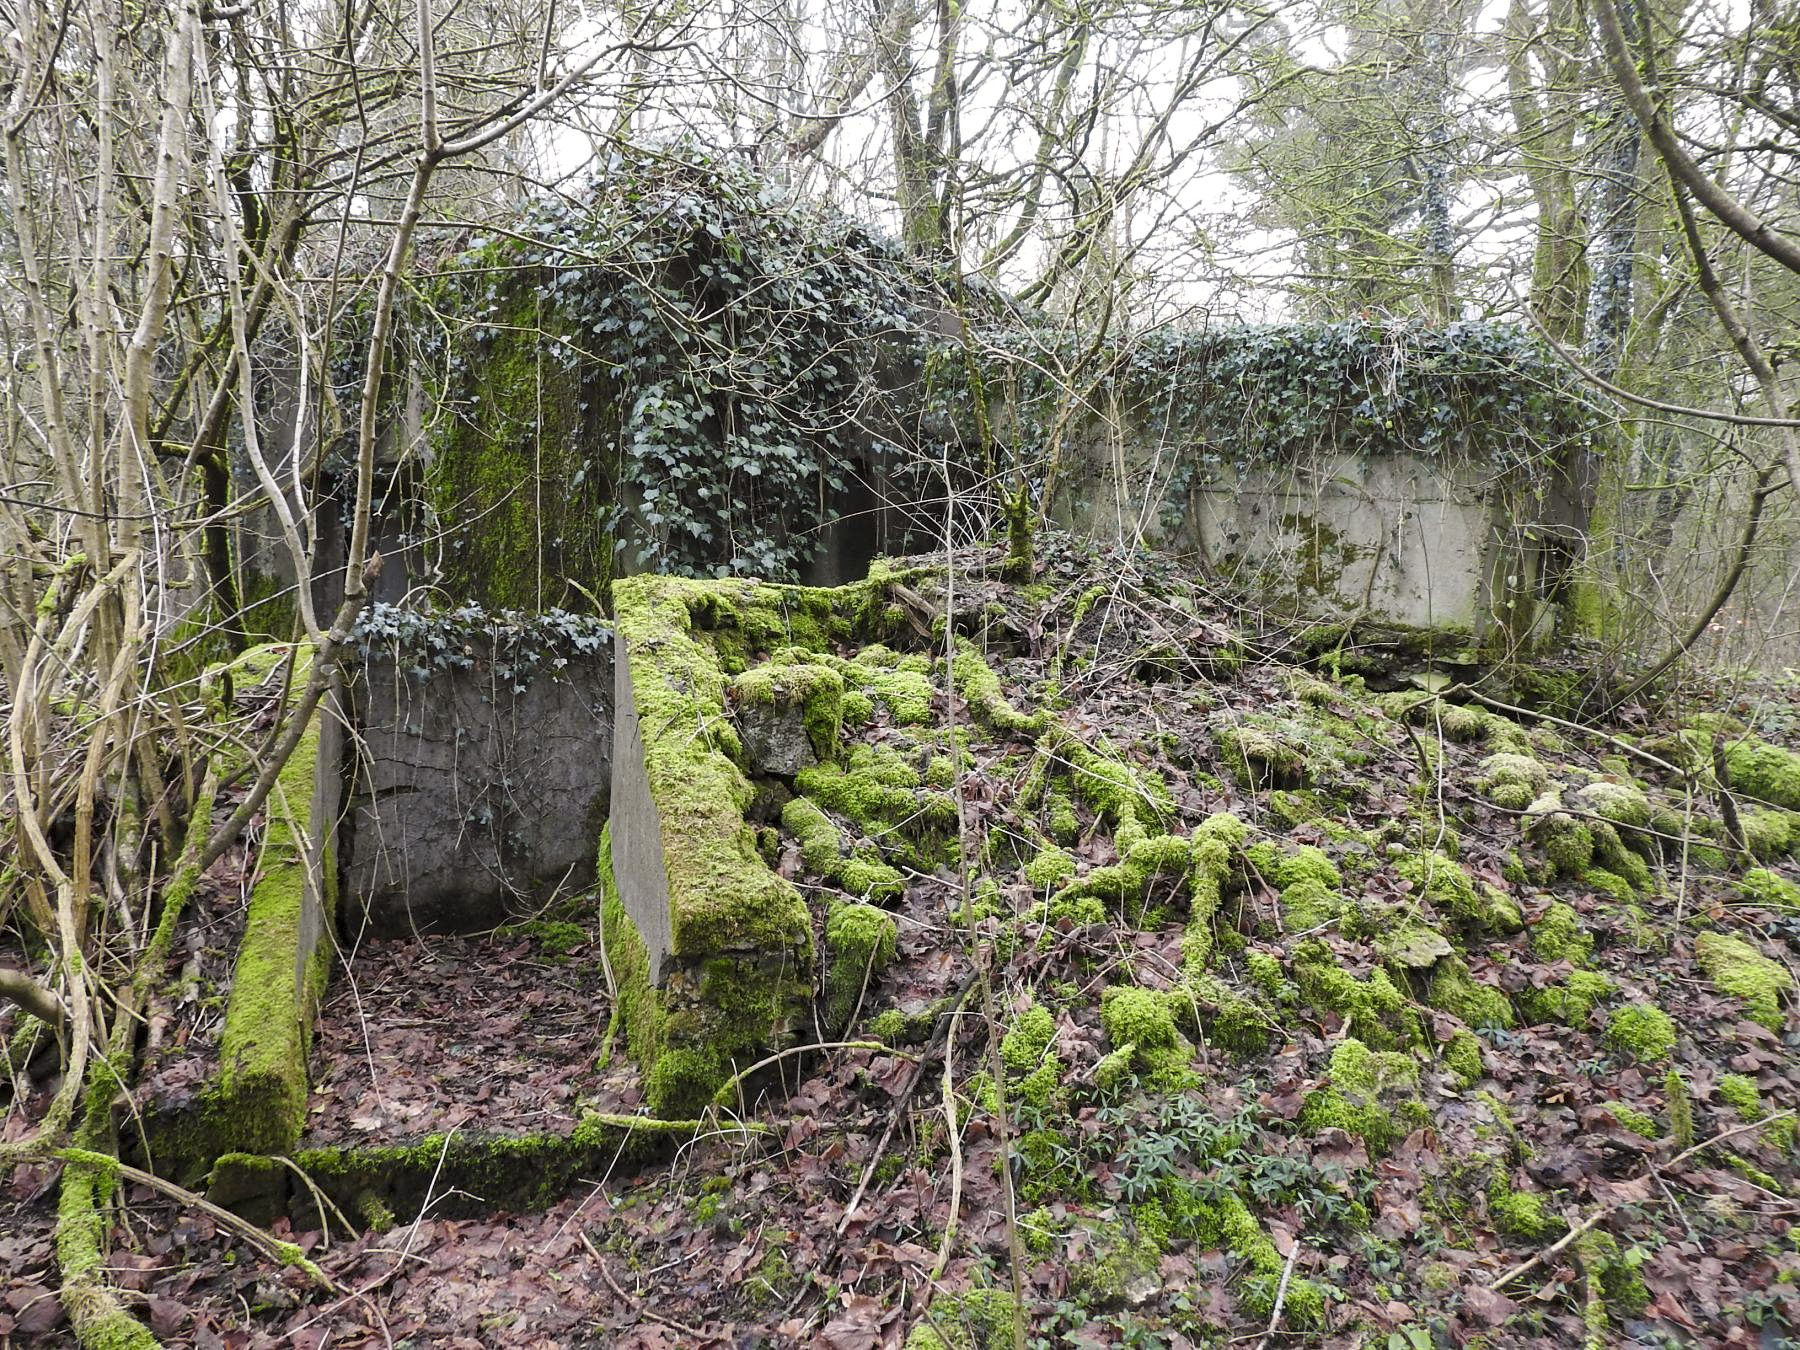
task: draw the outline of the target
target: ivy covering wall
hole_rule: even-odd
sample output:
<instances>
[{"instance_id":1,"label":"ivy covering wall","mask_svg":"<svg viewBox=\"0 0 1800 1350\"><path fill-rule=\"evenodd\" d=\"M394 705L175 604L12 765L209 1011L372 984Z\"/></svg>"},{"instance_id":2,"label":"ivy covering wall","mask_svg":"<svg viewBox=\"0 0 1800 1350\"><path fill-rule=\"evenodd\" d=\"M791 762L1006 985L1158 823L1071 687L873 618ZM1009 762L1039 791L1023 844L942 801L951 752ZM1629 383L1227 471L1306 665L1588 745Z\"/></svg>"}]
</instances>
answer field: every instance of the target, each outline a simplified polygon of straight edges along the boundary
<instances>
[{"instance_id":1,"label":"ivy covering wall","mask_svg":"<svg viewBox=\"0 0 1800 1350\"><path fill-rule=\"evenodd\" d=\"M1474 321L1435 328L1389 320L1147 331L1111 343L908 260L900 248L846 217L798 204L738 162L685 149L615 154L581 197L540 203L505 237L478 239L426 281L413 325L424 386L437 392L427 501L441 544L440 593L497 607L592 609L616 570L795 579L815 557L858 482L878 481L893 498L940 498L946 462L975 497L1039 500L1092 452L1083 435L1099 418L1179 454L1170 497L1223 473L1335 454L1410 453L1492 465L1497 474L1540 491L1592 447L1599 416L1560 369L1519 329Z\"/></svg>"}]
</instances>

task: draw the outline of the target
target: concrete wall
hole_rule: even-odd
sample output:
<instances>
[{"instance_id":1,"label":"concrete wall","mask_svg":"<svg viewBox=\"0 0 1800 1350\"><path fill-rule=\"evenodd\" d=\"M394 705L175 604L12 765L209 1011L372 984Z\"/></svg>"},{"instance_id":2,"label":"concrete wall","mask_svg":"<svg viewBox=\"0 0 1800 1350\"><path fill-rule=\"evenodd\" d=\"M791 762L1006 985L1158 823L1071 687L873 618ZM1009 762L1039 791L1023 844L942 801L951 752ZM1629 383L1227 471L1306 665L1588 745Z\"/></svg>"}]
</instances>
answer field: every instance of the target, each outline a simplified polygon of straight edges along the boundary
<instances>
[{"instance_id":1,"label":"concrete wall","mask_svg":"<svg viewBox=\"0 0 1800 1350\"><path fill-rule=\"evenodd\" d=\"M1376 457L1322 454L1308 462L1246 469L1203 461L1197 447L1159 443L1152 434L1090 425L1066 453L1063 484L1052 514L1073 530L1122 543L1141 543L1189 555L1200 568L1244 588L1276 616L1361 616L1409 625L1460 628L1522 648L1546 640L1557 626L1565 578L1584 532L1592 495L1578 464L1537 483L1499 476L1484 466L1461 466L1402 452Z\"/></svg>"},{"instance_id":2,"label":"concrete wall","mask_svg":"<svg viewBox=\"0 0 1800 1350\"><path fill-rule=\"evenodd\" d=\"M609 808L613 724L612 657L608 649L567 656L561 669L538 669L519 679L498 674L491 649L472 649L472 665L434 668L422 679L409 661L375 649L355 682L353 704L358 736L342 853L347 932L366 927L384 933L482 927L498 923L560 890L580 889L593 883L596 840Z\"/></svg>"}]
</instances>

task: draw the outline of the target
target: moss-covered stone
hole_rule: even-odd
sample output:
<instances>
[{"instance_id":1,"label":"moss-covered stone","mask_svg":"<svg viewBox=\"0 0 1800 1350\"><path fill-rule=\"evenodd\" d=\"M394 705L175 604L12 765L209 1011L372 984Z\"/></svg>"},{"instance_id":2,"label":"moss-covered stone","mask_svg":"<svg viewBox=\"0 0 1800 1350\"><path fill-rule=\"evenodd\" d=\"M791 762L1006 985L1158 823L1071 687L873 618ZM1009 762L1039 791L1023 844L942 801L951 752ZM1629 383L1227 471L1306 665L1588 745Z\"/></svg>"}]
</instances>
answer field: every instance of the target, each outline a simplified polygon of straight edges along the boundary
<instances>
[{"instance_id":1,"label":"moss-covered stone","mask_svg":"<svg viewBox=\"0 0 1800 1350\"><path fill-rule=\"evenodd\" d=\"M1577 911L1565 903L1557 901L1551 903L1531 927L1531 942L1534 953L1542 960L1549 962L1566 960L1577 965L1584 964L1592 951L1593 937L1586 932Z\"/></svg>"},{"instance_id":2,"label":"moss-covered stone","mask_svg":"<svg viewBox=\"0 0 1800 1350\"><path fill-rule=\"evenodd\" d=\"M1651 1064L1667 1058L1675 1046L1677 1037L1674 1023L1665 1012L1651 1004L1635 1003L1616 1009L1609 1018L1604 1035L1605 1043L1616 1053L1628 1054L1640 1063Z\"/></svg>"},{"instance_id":3,"label":"moss-covered stone","mask_svg":"<svg viewBox=\"0 0 1800 1350\"><path fill-rule=\"evenodd\" d=\"M1527 837L1542 849L1554 875L1576 877L1585 872L1594 859L1595 844L1593 831L1588 824L1564 811L1560 794L1550 790L1528 805L1525 826Z\"/></svg>"},{"instance_id":4,"label":"moss-covered stone","mask_svg":"<svg viewBox=\"0 0 1800 1350\"><path fill-rule=\"evenodd\" d=\"M1422 1043L1423 1037L1419 1018L1406 997L1385 970L1377 968L1364 981L1351 976L1324 942L1314 939L1298 944L1291 956L1293 977L1303 996L1319 1009L1337 1012L1348 1022L1352 1031L1365 1044L1377 1049L1404 1048Z\"/></svg>"},{"instance_id":5,"label":"moss-covered stone","mask_svg":"<svg viewBox=\"0 0 1800 1350\"><path fill-rule=\"evenodd\" d=\"M825 927L825 944L829 962L825 984L825 1015L830 1028L841 1029L848 1026L854 1011L867 990L893 960L897 951L897 923L893 916L868 904L844 904L833 907Z\"/></svg>"},{"instance_id":6,"label":"moss-covered stone","mask_svg":"<svg viewBox=\"0 0 1800 1350\"><path fill-rule=\"evenodd\" d=\"M1404 856L1394 863L1395 872L1441 912L1463 926L1476 932L1507 933L1517 932L1524 927L1523 915L1517 903L1508 895L1488 883L1475 881L1459 863L1434 849Z\"/></svg>"},{"instance_id":7,"label":"moss-covered stone","mask_svg":"<svg viewBox=\"0 0 1800 1350\"><path fill-rule=\"evenodd\" d=\"M1474 786L1486 799L1503 808L1522 811L1545 792L1549 785L1548 770L1536 759L1528 755L1502 752L1490 756L1479 764Z\"/></svg>"},{"instance_id":8,"label":"moss-covered stone","mask_svg":"<svg viewBox=\"0 0 1800 1350\"><path fill-rule=\"evenodd\" d=\"M1306 1096L1298 1121L1302 1127L1314 1131L1337 1127L1363 1139L1373 1153L1383 1153L1412 1130L1429 1122L1430 1111L1418 1097L1418 1068L1412 1059L1403 1053L1374 1051L1358 1039L1350 1038L1339 1043L1331 1057L1328 1084Z\"/></svg>"},{"instance_id":9,"label":"moss-covered stone","mask_svg":"<svg viewBox=\"0 0 1800 1350\"><path fill-rule=\"evenodd\" d=\"M1800 812L1800 754L1753 738L1737 738L1728 741L1724 749L1724 756L1734 791L1768 804Z\"/></svg>"},{"instance_id":10,"label":"moss-covered stone","mask_svg":"<svg viewBox=\"0 0 1800 1350\"><path fill-rule=\"evenodd\" d=\"M1480 1079L1485 1072L1480 1040L1468 1029L1457 1029L1442 1050L1442 1062L1457 1087L1467 1089Z\"/></svg>"},{"instance_id":11,"label":"moss-covered stone","mask_svg":"<svg viewBox=\"0 0 1800 1350\"><path fill-rule=\"evenodd\" d=\"M1781 858L1800 846L1800 813L1772 808L1758 808L1739 813L1746 848L1759 860L1769 861Z\"/></svg>"},{"instance_id":12,"label":"moss-covered stone","mask_svg":"<svg viewBox=\"0 0 1800 1350\"><path fill-rule=\"evenodd\" d=\"M1778 1033L1784 1025L1783 1003L1791 999L1794 992L1794 980L1787 968L1770 959L1741 939L1717 932L1704 932L1695 941L1696 960L1716 989L1743 1001L1750 1019Z\"/></svg>"},{"instance_id":13,"label":"moss-covered stone","mask_svg":"<svg viewBox=\"0 0 1800 1350\"><path fill-rule=\"evenodd\" d=\"M824 664L799 661L780 663L771 661L752 668L733 678L729 687L730 700L741 710L766 709L778 713L789 710L797 712L814 757L820 761L836 758L843 722L843 680L836 670Z\"/></svg>"},{"instance_id":14,"label":"moss-covered stone","mask_svg":"<svg viewBox=\"0 0 1800 1350\"><path fill-rule=\"evenodd\" d=\"M1793 882L1766 868L1753 868L1745 872L1738 884L1740 892L1752 903L1788 914L1800 914L1800 883Z\"/></svg>"},{"instance_id":15,"label":"moss-covered stone","mask_svg":"<svg viewBox=\"0 0 1800 1350\"><path fill-rule=\"evenodd\" d=\"M1451 956L1443 959L1437 964L1429 984L1426 999L1429 1006L1456 1016L1469 1026L1477 1028L1510 1028L1515 1022L1513 1007L1506 994L1497 987L1476 982L1472 977L1466 964L1459 957Z\"/></svg>"}]
</instances>

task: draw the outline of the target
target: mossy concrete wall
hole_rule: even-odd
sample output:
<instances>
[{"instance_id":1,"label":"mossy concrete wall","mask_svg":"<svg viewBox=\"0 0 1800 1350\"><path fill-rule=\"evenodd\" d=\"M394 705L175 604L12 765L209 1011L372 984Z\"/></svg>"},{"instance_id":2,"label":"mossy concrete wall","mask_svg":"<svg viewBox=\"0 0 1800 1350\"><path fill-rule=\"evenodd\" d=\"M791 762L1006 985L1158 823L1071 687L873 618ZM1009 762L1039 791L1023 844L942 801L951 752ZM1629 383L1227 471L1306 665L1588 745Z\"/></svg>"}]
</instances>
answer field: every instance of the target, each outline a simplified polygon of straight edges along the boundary
<instances>
[{"instance_id":1,"label":"mossy concrete wall","mask_svg":"<svg viewBox=\"0 0 1800 1350\"><path fill-rule=\"evenodd\" d=\"M1591 488L1561 469L1538 485L1501 477L1488 465L1463 465L1403 452L1370 456L1321 454L1309 462L1270 466L1194 465L1192 450L1162 444L1152 429L1128 425L1094 429L1074 444L1056 513L1071 528L1101 537L1143 541L1199 557L1221 576L1248 584L1288 612L1351 614L1418 627L1457 628L1515 649L1542 643L1565 620L1566 586L1591 504Z\"/></svg>"},{"instance_id":2,"label":"mossy concrete wall","mask_svg":"<svg viewBox=\"0 0 1800 1350\"><path fill-rule=\"evenodd\" d=\"M632 1054L645 1071L647 1101L659 1116L693 1115L728 1077L790 1041L807 1020L817 981L812 919L799 891L766 862L748 813L757 794L746 772L743 745L726 708L726 684L759 654L790 646L822 651L834 642L877 636L894 615L884 602L888 576L878 564L867 582L833 590L641 576L615 583L616 717L611 819L600 850L605 940L619 997L617 1014Z\"/></svg>"},{"instance_id":3,"label":"mossy concrete wall","mask_svg":"<svg viewBox=\"0 0 1800 1350\"><path fill-rule=\"evenodd\" d=\"M593 884L595 861L593 843L608 812L612 758L613 658L610 650L562 655L559 666L520 671L497 659L491 642L475 637L464 664L433 666L377 649L371 650L352 689L360 743L343 845L347 929L397 933L490 926L559 892L577 891Z\"/></svg>"},{"instance_id":4,"label":"mossy concrete wall","mask_svg":"<svg viewBox=\"0 0 1800 1350\"><path fill-rule=\"evenodd\" d=\"M216 1157L230 1151L290 1154L301 1140L309 1091L308 1060L316 1014L329 974L338 899L335 824L342 808L343 710L335 688L317 708L269 796L217 1054L211 1075L183 1109L167 1112L145 1123L151 1163L163 1172L189 1181L204 1173ZM233 677L242 684L280 677L286 647L255 648L232 664ZM289 687L296 690L307 678L308 652L296 653Z\"/></svg>"}]
</instances>

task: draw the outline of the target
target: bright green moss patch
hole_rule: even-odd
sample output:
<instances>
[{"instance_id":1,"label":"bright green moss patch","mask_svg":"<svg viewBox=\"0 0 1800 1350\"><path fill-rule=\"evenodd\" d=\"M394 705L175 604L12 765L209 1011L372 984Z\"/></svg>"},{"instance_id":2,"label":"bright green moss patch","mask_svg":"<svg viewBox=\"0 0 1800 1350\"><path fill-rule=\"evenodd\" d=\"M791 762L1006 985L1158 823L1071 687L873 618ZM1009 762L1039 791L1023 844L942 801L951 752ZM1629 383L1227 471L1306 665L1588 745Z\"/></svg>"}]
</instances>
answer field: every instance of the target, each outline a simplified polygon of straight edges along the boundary
<instances>
[{"instance_id":1,"label":"bright green moss patch","mask_svg":"<svg viewBox=\"0 0 1800 1350\"><path fill-rule=\"evenodd\" d=\"M1793 882L1766 868L1754 868L1745 872L1738 884L1740 892L1752 903L1789 914L1800 914L1800 884Z\"/></svg>"},{"instance_id":2,"label":"bright green moss patch","mask_svg":"<svg viewBox=\"0 0 1800 1350\"><path fill-rule=\"evenodd\" d=\"M979 650L967 640L958 638L952 662L952 676L956 690L964 698L976 720L995 731L1019 732L1035 736L1043 732L1049 720L1044 712L1028 715L1019 713L1005 697L998 677L988 665Z\"/></svg>"},{"instance_id":3,"label":"bright green moss patch","mask_svg":"<svg viewBox=\"0 0 1800 1350\"><path fill-rule=\"evenodd\" d=\"M1053 1014L1035 1001L1015 1021L1002 1040L1001 1049L1002 1059L1011 1073L1022 1074L1035 1071L1041 1064L1057 1031Z\"/></svg>"},{"instance_id":4,"label":"bright green moss patch","mask_svg":"<svg viewBox=\"0 0 1800 1350\"><path fill-rule=\"evenodd\" d=\"M1674 1049L1677 1037L1674 1023L1664 1011L1654 1005L1638 1003L1616 1009L1609 1018L1604 1036L1607 1046L1615 1052L1629 1055L1640 1063L1649 1064L1665 1059Z\"/></svg>"},{"instance_id":5,"label":"bright green moss patch","mask_svg":"<svg viewBox=\"0 0 1800 1350\"><path fill-rule=\"evenodd\" d=\"M1429 985L1426 1000L1430 1007L1452 1014L1473 1028L1511 1028L1515 1020L1512 1004L1505 993L1497 987L1476 982L1462 959L1452 956L1438 962Z\"/></svg>"},{"instance_id":6,"label":"bright green moss patch","mask_svg":"<svg viewBox=\"0 0 1800 1350\"><path fill-rule=\"evenodd\" d=\"M1550 1210L1544 1196L1538 1193L1516 1189L1498 1182L1488 1197L1488 1211L1497 1231L1504 1235L1528 1241L1542 1241L1558 1235L1566 1229L1566 1223Z\"/></svg>"},{"instance_id":7,"label":"bright green moss patch","mask_svg":"<svg viewBox=\"0 0 1800 1350\"><path fill-rule=\"evenodd\" d=\"M1511 810L1523 811L1546 790L1549 784L1548 772L1538 760L1528 755L1503 752L1490 756L1480 764L1474 786L1488 801Z\"/></svg>"},{"instance_id":8,"label":"bright green moss patch","mask_svg":"<svg viewBox=\"0 0 1800 1350\"><path fill-rule=\"evenodd\" d=\"M1031 858L1024 868L1026 880L1037 890L1054 889L1063 882L1073 878L1077 869L1075 859L1065 851L1055 846L1048 846Z\"/></svg>"},{"instance_id":9,"label":"bright green moss patch","mask_svg":"<svg viewBox=\"0 0 1800 1350\"><path fill-rule=\"evenodd\" d=\"M1394 865L1397 874L1412 885L1414 892L1429 900L1440 912L1477 931L1508 933L1519 931L1524 925L1522 912L1509 896L1485 882L1478 883L1454 860L1434 850L1410 854L1399 859Z\"/></svg>"},{"instance_id":10,"label":"bright green moss patch","mask_svg":"<svg viewBox=\"0 0 1800 1350\"><path fill-rule=\"evenodd\" d=\"M1116 1051L1130 1046L1132 1066L1142 1079L1153 1088L1170 1089L1182 1084L1194 1049L1177 1029L1172 996L1133 986L1111 986L1103 993L1100 1019Z\"/></svg>"},{"instance_id":11,"label":"bright green moss patch","mask_svg":"<svg viewBox=\"0 0 1800 1350\"><path fill-rule=\"evenodd\" d=\"M1533 951L1542 960L1549 962L1564 960L1579 965L1586 961L1592 950L1593 939L1584 929L1580 917L1572 907L1560 901L1551 903L1530 930Z\"/></svg>"},{"instance_id":12,"label":"bright green moss patch","mask_svg":"<svg viewBox=\"0 0 1800 1350\"><path fill-rule=\"evenodd\" d=\"M1781 1005L1793 995L1794 978L1785 967L1765 956L1743 940L1716 932L1707 932L1699 935L1695 943L1695 955L1700 966L1717 989L1744 1002L1749 1018L1778 1033L1785 1024Z\"/></svg>"},{"instance_id":13,"label":"bright green moss patch","mask_svg":"<svg viewBox=\"0 0 1800 1350\"><path fill-rule=\"evenodd\" d=\"M899 897L904 890L904 879L898 871L880 860L879 856L860 849L847 854L842 834L824 811L806 797L794 797L783 806L782 827L800 843L803 863L811 870L837 883L854 897L879 901Z\"/></svg>"},{"instance_id":14,"label":"bright green moss patch","mask_svg":"<svg viewBox=\"0 0 1800 1350\"><path fill-rule=\"evenodd\" d=\"M824 934L829 963L826 976L825 1013L830 1029L846 1028L858 1004L864 999L866 990L892 962L897 952L897 924L893 916L868 904L842 904L831 909Z\"/></svg>"},{"instance_id":15,"label":"bright green moss patch","mask_svg":"<svg viewBox=\"0 0 1800 1350\"><path fill-rule=\"evenodd\" d=\"M1383 1153L1412 1130L1429 1123L1430 1111L1418 1097L1418 1068L1414 1061L1403 1053L1374 1051L1361 1041L1353 1038L1340 1042L1331 1056L1328 1084L1307 1096L1298 1119L1302 1128L1313 1131L1336 1127L1363 1139L1373 1153Z\"/></svg>"},{"instance_id":16,"label":"bright green moss patch","mask_svg":"<svg viewBox=\"0 0 1800 1350\"><path fill-rule=\"evenodd\" d=\"M1602 1105L1619 1123L1622 1127L1639 1136L1653 1141L1662 1137L1662 1132L1653 1117L1622 1102L1608 1101Z\"/></svg>"},{"instance_id":17,"label":"bright green moss patch","mask_svg":"<svg viewBox=\"0 0 1800 1350\"><path fill-rule=\"evenodd\" d=\"M1454 1032L1442 1051L1442 1062L1458 1088L1466 1089L1483 1077L1484 1069L1480 1039L1469 1030L1461 1029Z\"/></svg>"},{"instance_id":18,"label":"bright green moss patch","mask_svg":"<svg viewBox=\"0 0 1800 1350\"><path fill-rule=\"evenodd\" d=\"M1359 1039L1375 1049L1406 1048L1423 1042L1418 1016L1386 970L1377 968L1363 981L1346 972L1327 944L1315 939L1300 943L1292 953L1293 977L1303 996L1318 1009L1339 1012Z\"/></svg>"}]
</instances>

